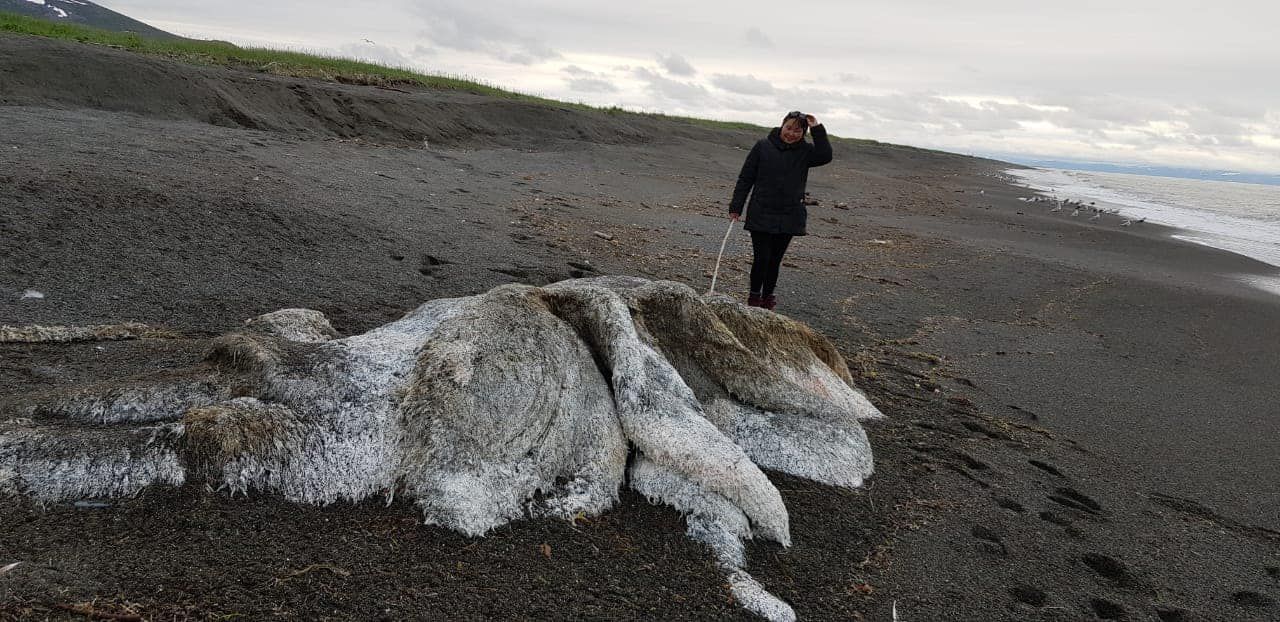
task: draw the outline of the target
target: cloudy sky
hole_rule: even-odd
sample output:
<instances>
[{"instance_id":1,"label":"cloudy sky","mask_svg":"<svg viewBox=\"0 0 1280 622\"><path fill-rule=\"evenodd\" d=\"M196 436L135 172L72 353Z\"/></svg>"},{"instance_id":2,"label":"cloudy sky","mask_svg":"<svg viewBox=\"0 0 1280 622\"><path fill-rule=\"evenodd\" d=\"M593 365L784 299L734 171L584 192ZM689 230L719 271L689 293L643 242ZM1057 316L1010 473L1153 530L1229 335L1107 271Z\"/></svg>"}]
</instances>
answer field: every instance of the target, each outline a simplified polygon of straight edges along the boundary
<instances>
[{"instance_id":1,"label":"cloudy sky","mask_svg":"<svg viewBox=\"0 0 1280 622\"><path fill-rule=\"evenodd\" d=\"M1082 0L1052 4L1019 0L875 0L790 3L734 1L620 3L582 0L388 0L362 4L331 0L221 0L217 2L169 0L102 0L98 3L177 34L247 44L335 53L442 74L462 76L523 92L559 99L684 115L772 124L789 109L816 113L835 134L970 153L1005 154L1280 173L1280 36L1280 1Z\"/></svg>"}]
</instances>

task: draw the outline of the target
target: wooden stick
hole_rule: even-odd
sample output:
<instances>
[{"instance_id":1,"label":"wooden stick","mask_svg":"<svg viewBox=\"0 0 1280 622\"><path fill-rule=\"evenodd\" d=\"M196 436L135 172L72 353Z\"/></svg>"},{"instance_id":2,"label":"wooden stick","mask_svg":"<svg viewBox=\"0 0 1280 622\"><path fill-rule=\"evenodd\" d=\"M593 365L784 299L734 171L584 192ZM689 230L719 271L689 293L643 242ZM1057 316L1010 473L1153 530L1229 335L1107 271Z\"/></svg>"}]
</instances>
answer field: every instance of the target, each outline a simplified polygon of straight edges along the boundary
<instances>
[{"instance_id":1,"label":"wooden stick","mask_svg":"<svg viewBox=\"0 0 1280 622\"><path fill-rule=\"evenodd\" d=\"M732 231L734 224L740 221L745 221L747 210L745 205L739 219L731 219L730 224L723 239L717 258L709 291L706 293L710 294L714 293L721 261L727 242Z\"/></svg>"},{"instance_id":2,"label":"wooden stick","mask_svg":"<svg viewBox=\"0 0 1280 622\"><path fill-rule=\"evenodd\" d=\"M729 227L724 236L717 258L709 291L706 293L710 294L714 293L721 261L729 236L731 233L736 220L731 220Z\"/></svg>"}]
</instances>

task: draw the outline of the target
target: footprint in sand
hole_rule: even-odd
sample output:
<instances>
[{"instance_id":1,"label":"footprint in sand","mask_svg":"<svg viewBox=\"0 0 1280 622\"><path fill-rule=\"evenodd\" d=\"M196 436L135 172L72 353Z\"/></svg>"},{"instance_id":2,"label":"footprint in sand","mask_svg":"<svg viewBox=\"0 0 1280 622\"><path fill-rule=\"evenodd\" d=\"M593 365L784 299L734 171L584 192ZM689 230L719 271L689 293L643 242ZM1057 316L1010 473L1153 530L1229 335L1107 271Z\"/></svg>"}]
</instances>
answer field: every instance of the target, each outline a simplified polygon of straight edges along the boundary
<instances>
[{"instance_id":1,"label":"footprint in sand","mask_svg":"<svg viewBox=\"0 0 1280 622\"><path fill-rule=\"evenodd\" d=\"M1094 572L1108 581L1115 586L1127 588L1140 588L1142 583L1127 567L1122 561L1106 555L1095 553L1089 553L1082 557L1082 562Z\"/></svg>"},{"instance_id":2,"label":"footprint in sand","mask_svg":"<svg viewBox=\"0 0 1280 622\"><path fill-rule=\"evenodd\" d=\"M1021 584L1009 589L1009 593L1018 601L1037 608L1043 607L1047 600L1047 595L1043 590L1026 584Z\"/></svg>"},{"instance_id":3,"label":"footprint in sand","mask_svg":"<svg viewBox=\"0 0 1280 622\"><path fill-rule=\"evenodd\" d=\"M598 272L588 264L581 262L567 262L571 268L566 272L561 272L561 269L547 266L531 266L491 267L487 270L512 277L518 282L536 286L542 286L569 278L581 278L595 276L599 276Z\"/></svg>"},{"instance_id":4,"label":"footprint in sand","mask_svg":"<svg viewBox=\"0 0 1280 622\"><path fill-rule=\"evenodd\" d=\"M1195 619L1190 611L1176 607L1162 606L1156 609L1157 618L1162 622L1190 622Z\"/></svg>"},{"instance_id":5,"label":"footprint in sand","mask_svg":"<svg viewBox=\"0 0 1280 622\"><path fill-rule=\"evenodd\" d=\"M1033 459L1029 460L1029 464L1039 469L1058 477L1066 477L1060 470L1050 463Z\"/></svg>"},{"instance_id":6,"label":"footprint in sand","mask_svg":"<svg viewBox=\"0 0 1280 622\"><path fill-rule=\"evenodd\" d=\"M444 265L450 264L452 262L430 255L424 255L421 259L419 269L419 273L425 276L434 276L437 271Z\"/></svg>"},{"instance_id":7,"label":"footprint in sand","mask_svg":"<svg viewBox=\"0 0 1280 622\"><path fill-rule=\"evenodd\" d=\"M984 526L979 525L973 527L971 531L972 536L982 541L979 545L980 549L986 552L1002 556L1008 555L1008 549L996 532Z\"/></svg>"},{"instance_id":8,"label":"footprint in sand","mask_svg":"<svg viewBox=\"0 0 1280 622\"><path fill-rule=\"evenodd\" d=\"M1094 515L1100 515L1104 512L1102 506L1097 502L1091 498L1069 487L1060 487L1055 490L1055 494L1048 495L1048 499L1063 506L1074 509Z\"/></svg>"},{"instance_id":9,"label":"footprint in sand","mask_svg":"<svg viewBox=\"0 0 1280 622\"><path fill-rule=\"evenodd\" d=\"M925 454L944 460L947 460L965 468L977 471L985 471L990 469L989 465L965 452L951 448L934 445L922 445L913 449L918 453Z\"/></svg>"},{"instance_id":10,"label":"footprint in sand","mask_svg":"<svg viewBox=\"0 0 1280 622\"><path fill-rule=\"evenodd\" d=\"M1039 518L1044 521L1063 527L1067 527L1072 524L1070 520L1066 518L1048 511L1043 511L1039 513Z\"/></svg>"},{"instance_id":11,"label":"footprint in sand","mask_svg":"<svg viewBox=\"0 0 1280 622\"><path fill-rule=\"evenodd\" d=\"M1117 603L1105 599L1095 598L1090 601L1090 605L1094 612L1100 619L1109 620L1125 619L1127 616L1127 612L1123 606Z\"/></svg>"},{"instance_id":12,"label":"footprint in sand","mask_svg":"<svg viewBox=\"0 0 1280 622\"><path fill-rule=\"evenodd\" d=\"M940 461L942 467L958 474L973 482L983 489L987 489L991 488L991 484L973 474L965 465L955 462L947 460Z\"/></svg>"},{"instance_id":13,"label":"footprint in sand","mask_svg":"<svg viewBox=\"0 0 1280 622\"><path fill-rule=\"evenodd\" d=\"M993 440L1013 440L1012 437L1004 433L993 430L975 422L965 421L961 424L969 430L976 433L981 434Z\"/></svg>"}]
</instances>

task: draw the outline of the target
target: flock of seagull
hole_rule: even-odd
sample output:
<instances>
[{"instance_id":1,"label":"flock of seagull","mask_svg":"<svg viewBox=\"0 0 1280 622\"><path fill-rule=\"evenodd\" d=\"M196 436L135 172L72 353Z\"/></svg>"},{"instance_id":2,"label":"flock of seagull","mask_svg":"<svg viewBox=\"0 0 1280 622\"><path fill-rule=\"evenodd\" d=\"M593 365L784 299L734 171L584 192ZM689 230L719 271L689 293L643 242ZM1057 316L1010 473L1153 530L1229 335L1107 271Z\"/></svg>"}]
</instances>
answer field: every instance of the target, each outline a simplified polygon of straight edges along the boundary
<instances>
[{"instance_id":1,"label":"flock of seagull","mask_svg":"<svg viewBox=\"0 0 1280 622\"><path fill-rule=\"evenodd\" d=\"M1050 205L1049 212L1062 212L1066 206L1074 209L1069 216L1078 217L1083 213L1092 213L1087 220L1091 221L1100 221L1104 215L1118 215L1120 211L1115 209L1109 210L1098 207L1092 202L1086 205L1079 201L1065 200L1055 195L1048 196L1019 197L1020 201L1035 203L1046 203ZM1146 216L1138 219L1126 218L1119 224L1125 227L1145 222Z\"/></svg>"}]
</instances>

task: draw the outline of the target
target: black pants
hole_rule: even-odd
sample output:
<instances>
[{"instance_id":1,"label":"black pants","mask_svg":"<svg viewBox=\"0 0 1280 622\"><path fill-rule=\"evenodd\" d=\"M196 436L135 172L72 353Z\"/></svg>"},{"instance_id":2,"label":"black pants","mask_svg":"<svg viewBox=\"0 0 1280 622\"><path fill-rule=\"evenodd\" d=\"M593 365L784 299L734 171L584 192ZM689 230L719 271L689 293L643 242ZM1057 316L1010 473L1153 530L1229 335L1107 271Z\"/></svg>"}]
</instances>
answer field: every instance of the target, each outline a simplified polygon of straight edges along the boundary
<instances>
[{"instance_id":1,"label":"black pants","mask_svg":"<svg viewBox=\"0 0 1280 622\"><path fill-rule=\"evenodd\" d=\"M751 232L754 257L750 277L750 287L752 293L768 296L773 294L777 281L783 257L793 236L786 234L776 234L757 232Z\"/></svg>"}]
</instances>

